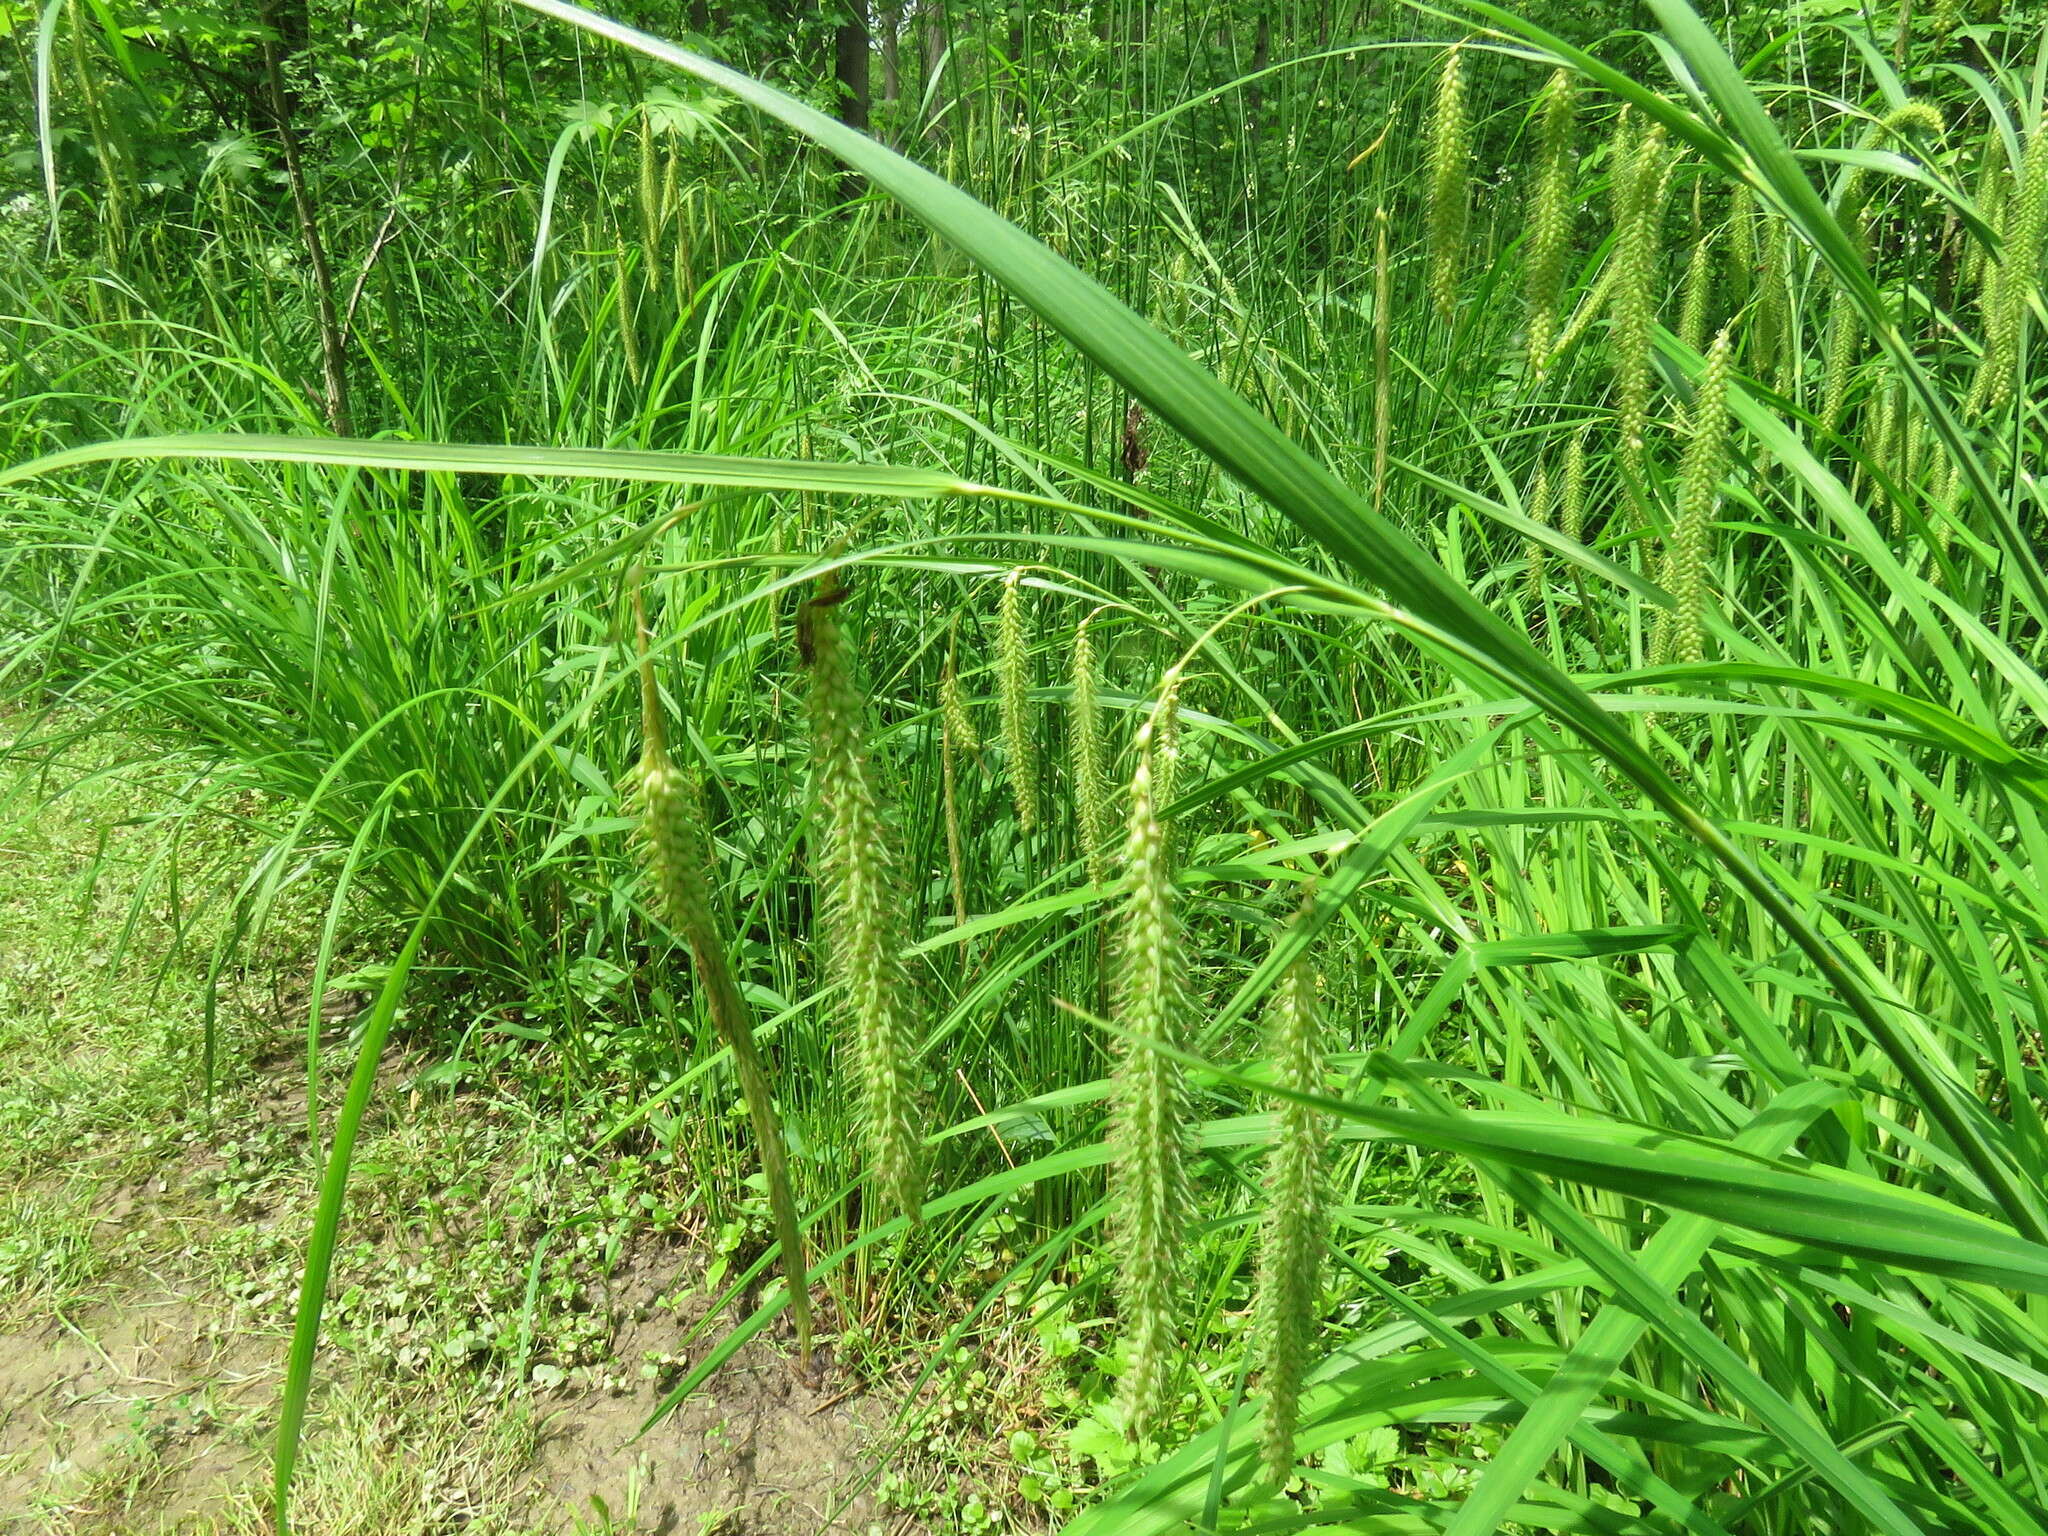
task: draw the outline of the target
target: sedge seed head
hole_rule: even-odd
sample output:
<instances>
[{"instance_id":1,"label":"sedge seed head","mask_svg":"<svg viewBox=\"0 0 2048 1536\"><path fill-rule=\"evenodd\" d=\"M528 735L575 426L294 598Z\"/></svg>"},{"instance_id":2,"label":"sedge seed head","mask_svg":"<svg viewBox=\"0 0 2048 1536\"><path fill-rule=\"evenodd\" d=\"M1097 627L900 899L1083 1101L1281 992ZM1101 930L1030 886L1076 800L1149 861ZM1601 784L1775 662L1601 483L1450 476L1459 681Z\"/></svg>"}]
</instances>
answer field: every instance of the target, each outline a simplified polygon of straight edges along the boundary
<instances>
[{"instance_id":1,"label":"sedge seed head","mask_svg":"<svg viewBox=\"0 0 2048 1536\"><path fill-rule=\"evenodd\" d=\"M1132 1435L1143 1438L1169 1401L1178 1355L1179 1279L1190 1209L1185 1074L1179 1063L1150 1042L1180 1043L1186 984L1167 833L1159 816L1160 714L1139 733L1125 852L1127 887L1116 1016L1122 1038L1113 1086L1112 1157L1113 1228L1119 1255L1118 1302L1130 1352L1123 1393Z\"/></svg>"},{"instance_id":2,"label":"sedge seed head","mask_svg":"<svg viewBox=\"0 0 2048 1536\"><path fill-rule=\"evenodd\" d=\"M1069 733L1071 769L1078 825L1089 882L1098 889L1106 888L1112 879L1111 844L1113 830L1101 716L1097 699L1098 677L1091 614L1079 625L1072 654Z\"/></svg>"},{"instance_id":3,"label":"sedge seed head","mask_svg":"<svg viewBox=\"0 0 2048 1536\"><path fill-rule=\"evenodd\" d=\"M1570 247L1573 218L1573 171L1572 134L1575 118L1575 95L1570 72L1559 68L1545 86L1540 104L1540 149L1531 210L1527 275L1527 361L1533 374L1546 370L1558 325L1564 271Z\"/></svg>"},{"instance_id":4,"label":"sedge seed head","mask_svg":"<svg viewBox=\"0 0 2048 1536\"><path fill-rule=\"evenodd\" d=\"M1321 1166L1325 1131L1323 1113L1293 1099L1279 1099L1274 1107L1275 1134L1266 1162L1266 1210L1261 1228L1254 1316L1268 1402L1260 1451L1269 1479L1283 1485L1293 1468L1299 1400L1321 1307L1321 1259L1325 1228ZM1282 973L1269 1014L1269 1050L1275 1087L1291 1093L1312 1094L1322 1090L1322 1045L1313 965L1305 950ZM1296 929L1307 920L1307 908L1296 920Z\"/></svg>"},{"instance_id":5,"label":"sedge seed head","mask_svg":"<svg viewBox=\"0 0 2048 1536\"><path fill-rule=\"evenodd\" d=\"M918 1003L903 960L905 905L898 876L896 843L866 744L866 700L857 683L841 605L829 595L807 604L804 617L809 649L812 764L822 822L817 872L822 890L821 925L858 1076L870 1174L882 1205L916 1220L923 1194L921 1093L917 1081Z\"/></svg>"},{"instance_id":6,"label":"sedge seed head","mask_svg":"<svg viewBox=\"0 0 2048 1536\"><path fill-rule=\"evenodd\" d=\"M1704 659L1706 575L1713 554L1712 539L1719 488L1727 463L1727 393L1729 385L1731 341L1729 329L1723 328L1711 346L1694 404L1692 430L1683 461L1672 545L1667 558L1665 576L1675 603L1668 616L1668 636L1663 637L1664 658L1691 664Z\"/></svg>"},{"instance_id":7,"label":"sedge seed head","mask_svg":"<svg viewBox=\"0 0 2048 1536\"><path fill-rule=\"evenodd\" d=\"M1430 259L1430 290L1440 316L1448 323L1454 318L1469 222L1470 125L1467 118L1461 49L1454 46L1446 56L1429 122L1426 151L1428 165L1427 240Z\"/></svg>"},{"instance_id":8,"label":"sedge seed head","mask_svg":"<svg viewBox=\"0 0 2048 1536\"><path fill-rule=\"evenodd\" d=\"M1021 590L1022 569L1011 571L1003 584L999 607L997 673L1002 744L1020 832L1029 835L1038 825L1040 801L1036 736L1029 698L1030 663Z\"/></svg>"}]
</instances>

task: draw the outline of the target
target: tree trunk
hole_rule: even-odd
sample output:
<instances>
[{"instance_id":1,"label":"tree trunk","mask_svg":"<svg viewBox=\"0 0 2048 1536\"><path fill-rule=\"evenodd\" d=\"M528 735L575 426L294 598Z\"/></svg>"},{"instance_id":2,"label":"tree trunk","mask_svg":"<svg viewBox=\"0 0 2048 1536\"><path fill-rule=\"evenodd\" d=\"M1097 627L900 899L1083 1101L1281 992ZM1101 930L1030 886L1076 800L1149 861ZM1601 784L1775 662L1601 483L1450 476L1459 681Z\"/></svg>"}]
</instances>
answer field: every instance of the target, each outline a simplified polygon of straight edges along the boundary
<instances>
[{"instance_id":1,"label":"tree trunk","mask_svg":"<svg viewBox=\"0 0 2048 1536\"><path fill-rule=\"evenodd\" d=\"M849 0L848 18L837 27L835 39L835 75L838 88L837 116L848 126L864 133L869 129L871 102L871 34L868 16L868 0ZM841 175L842 194L850 200L864 192L865 180L858 173L848 168Z\"/></svg>"},{"instance_id":2,"label":"tree trunk","mask_svg":"<svg viewBox=\"0 0 2048 1536\"><path fill-rule=\"evenodd\" d=\"M339 435L351 435L352 427L347 394L345 344L314 198L305 175L297 129L300 102L285 76L283 61L305 50L308 33L306 0L264 0L260 14L269 34L262 45L269 113L279 138L292 200L314 285L321 350L325 414L331 429Z\"/></svg>"},{"instance_id":3,"label":"tree trunk","mask_svg":"<svg viewBox=\"0 0 2048 1536\"><path fill-rule=\"evenodd\" d=\"M953 67L949 54L951 43L947 14L942 6L924 7L923 56L919 95L921 107L928 91L931 98L925 110L924 122L928 125L945 122L949 93L948 82L939 78L942 68L950 77ZM937 88L932 87L935 80L939 81Z\"/></svg>"},{"instance_id":4,"label":"tree trunk","mask_svg":"<svg viewBox=\"0 0 2048 1536\"><path fill-rule=\"evenodd\" d=\"M870 63L872 42L866 0L851 0L848 17L836 30L836 77L839 89L838 116L847 125L865 133L869 126L871 102Z\"/></svg>"},{"instance_id":5,"label":"tree trunk","mask_svg":"<svg viewBox=\"0 0 2048 1536\"><path fill-rule=\"evenodd\" d=\"M882 97L886 107L892 147L901 121L900 104L902 82L900 48L900 36L902 28L902 0L892 0L878 9L877 16L881 29L879 43L883 80Z\"/></svg>"}]
</instances>

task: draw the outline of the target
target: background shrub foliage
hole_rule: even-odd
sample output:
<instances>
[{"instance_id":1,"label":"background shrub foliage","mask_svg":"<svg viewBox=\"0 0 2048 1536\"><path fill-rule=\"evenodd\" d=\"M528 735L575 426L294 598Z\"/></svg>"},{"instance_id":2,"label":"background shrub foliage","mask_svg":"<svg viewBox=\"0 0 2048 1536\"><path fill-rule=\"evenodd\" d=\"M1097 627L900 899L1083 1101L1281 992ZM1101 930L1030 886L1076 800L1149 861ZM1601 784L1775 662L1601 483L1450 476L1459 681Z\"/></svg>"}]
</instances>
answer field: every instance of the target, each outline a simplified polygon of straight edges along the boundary
<instances>
[{"instance_id":1,"label":"background shrub foliage","mask_svg":"<svg viewBox=\"0 0 2048 1536\"><path fill-rule=\"evenodd\" d=\"M1087 1363L1074 1434L1110 1487L1073 1530L1255 1529L2008 1532L2047 1526L2048 1211L2039 1036L2048 916L2036 340L2048 185L2040 6L1620 5L768 5L628 7L610 24L555 0L172 5L8 4L0 371L0 670L24 755L115 725L183 788L184 816L256 827L265 852L226 900L245 939L295 886L321 893L305 1067L353 1083L331 1126L280 1448L284 1495L355 1132L394 1024L445 1055L447 1089L541 1062L560 1091L614 1108L609 1145L684 1153L715 1213L761 1181L775 1207L743 1284L806 1247L817 1325L966 1306ZM347 1040L321 1034L324 994L345 981L378 994ZM1029 1435L1025 1497L1072 1506Z\"/></svg>"}]
</instances>

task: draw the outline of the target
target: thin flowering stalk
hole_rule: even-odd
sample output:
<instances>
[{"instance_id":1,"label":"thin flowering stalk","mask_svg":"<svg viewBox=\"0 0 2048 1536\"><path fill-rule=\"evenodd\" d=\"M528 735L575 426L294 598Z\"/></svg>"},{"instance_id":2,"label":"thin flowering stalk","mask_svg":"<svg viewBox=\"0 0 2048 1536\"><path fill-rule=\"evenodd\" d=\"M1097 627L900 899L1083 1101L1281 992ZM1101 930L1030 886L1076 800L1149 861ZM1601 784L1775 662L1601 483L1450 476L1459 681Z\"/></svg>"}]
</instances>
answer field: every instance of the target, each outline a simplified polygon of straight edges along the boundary
<instances>
[{"instance_id":1,"label":"thin flowering stalk","mask_svg":"<svg viewBox=\"0 0 2048 1536\"><path fill-rule=\"evenodd\" d=\"M1389 465L1391 430L1391 387L1390 342L1392 318L1391 275L1388 216L1383 206L1375 209L1374 302L1372 350L1373 368L1373 448L1375 509L1384 503Z\"/></svg>"},{"instance_id":2,"label":"thin flowering stalk","mask_svg":"<svg viewBox=\"0 0 2048 1536\"><path fill-rule=\"evenodd\" d=\"M754 1035L754 1014L736 982L716 920L709 881L710 845L696 784L671 760L666 745L663 713L652 663L644 600L636 579L634 596L639 644L643 744L633 783L639 809L644 857L664 921L686 942L708 1013L728 1048L754 1130L798 1343L800 1368L808 1375L811 1367L812 1329L806 1250L788 1171L784 1140L766 1068Z\"/></svg>"}]
</instances>

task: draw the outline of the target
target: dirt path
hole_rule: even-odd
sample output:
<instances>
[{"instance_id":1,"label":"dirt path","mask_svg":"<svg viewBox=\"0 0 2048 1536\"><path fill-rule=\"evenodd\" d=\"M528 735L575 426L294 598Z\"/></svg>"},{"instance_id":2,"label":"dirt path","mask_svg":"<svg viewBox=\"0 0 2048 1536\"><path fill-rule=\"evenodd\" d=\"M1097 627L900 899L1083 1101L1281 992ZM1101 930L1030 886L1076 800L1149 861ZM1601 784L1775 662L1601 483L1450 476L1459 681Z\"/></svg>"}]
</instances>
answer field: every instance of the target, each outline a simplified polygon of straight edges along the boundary
<instances>
[{"instance_id":1,"label":"dirt path","mask_svg":"<svg viewBox=\"0 0 2048 1536\"><path fill-rule=\"evenodd\" d=\"M774 1536L871 1530L881 1517L860 1492L866 1401L798 1385L782 1356L765 1349L742 1353L699 1394L640 1441L634 1438L657 1398L652 1385L521 1402L496 1401L444 1379L400 1388L363 1380L326 1386L311 1429L299 1529L395 1536L416 1531L729 1533ZM0 1530L57 1534L263 1531L273 1410L281 1374L281 1339L217 1332L209 1312L187 1295L136 1293L117 1306L0 1337L0 1512ZM645 1340L639 1329L621 1340L623 1355Z\"/></svg>"},{"instance_id":2,"label":"dirt path","mask_svg":"<svg viewBox=\"0 0 2048 1536\"><path fill-rule=\"evenodd\" d=\"M313 919L275 918L264 945L208 996L211 932L189 903L207 871L161 880L165 835L137 821L135 786L110 779L49 807L0 770L0 1536L268 1536L270 1461L285 1350L315 1191L304 1103L304 975ZM397 1050L358 1148L293 1506L300 1536L618 1536L631 1532L781 1536L915 1529L869 1496L889 1415L845 1376L798 1384L781 1339L756 1338L662 1424L634 1438L670 1383L739 1321L717 1282L759 1249L742 1190L708 1190L659 1145L610 1144L559 1103L540 1108L517 1082L435 1087L431 1052L409 1060ZM330 994L324 1049L344 1061L358 994ZM199 1045L210 1013L218 1041L209 1085ZM324 1074L328 1121L344 1073Z\"/></svg>"}]
</instances>

